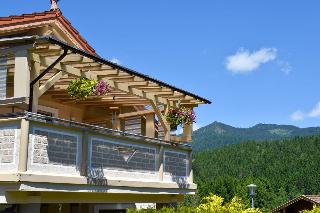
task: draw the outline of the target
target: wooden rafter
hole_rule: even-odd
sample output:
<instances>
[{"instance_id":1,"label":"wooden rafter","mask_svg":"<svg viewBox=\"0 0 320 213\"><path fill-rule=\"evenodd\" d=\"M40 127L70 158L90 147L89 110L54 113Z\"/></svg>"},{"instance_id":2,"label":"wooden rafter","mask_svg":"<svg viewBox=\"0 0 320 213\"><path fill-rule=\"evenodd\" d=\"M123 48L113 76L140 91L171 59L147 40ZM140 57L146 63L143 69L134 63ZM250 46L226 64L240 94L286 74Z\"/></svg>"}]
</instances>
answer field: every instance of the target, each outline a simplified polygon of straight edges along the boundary
<instances>
[{"instance_id":1,"label":"wooden rafter","mask_svg":"<svg viewBox=\"0 0 320 213\"><path fill-rule=\"evenodd\" d=\"M116 68L109 64L105 64L98 60L93 60L92 58L70 52L63 60L54 67L54 71L45 75L43 79L40 81L41 95L44 94L45 89L50 85L51 89L45 91L53 95L55 90L65 90L73 79L83 76L88 78L97 80L101 79L106 81L115 91L122 92L119 94L109 94L109 96L119 96L115 98L126 100L131 96L135 98L143 99L157 103L167 104L171 101L176 102L195 104L203 103L203 101L196 100L195 98L184 94L184 93L175 91L170 87L164 86L156 82L148 80L148 77L145 78L139 75L137 76L133 73L129 73L119 67ZM35 63L38 63L43 70L55 60L63 51L60 46L43 43L44 44L38 45L31 51L32 59ZM67 93L62 93L61 95L53 96L55 98L67 98ZM57 72L61 75L60 71L66 74L59 77L53 74ZM55 78L54 87L49 84L49 79L52 83ZM127 93L129 97L125 97Z\"/></svg>"},{"instance_id":2,"label":"wooden rafter","mask_svg":"<svg viewBox=\"0 0 320 213\"><path fill-rule=\"evenodd\" d=\"M52 76L47 82L40 86L39 91L39 98L42 95L48 90L58 81L59 81L64 74L64 72L63 71L59 71L59 72Z\"/></svg>"},{"instance_id":3,"label":"wooden rafter","mask_svg":"<svg viewBox=\"0 0 320 213\"><path fill-rule=\"evenodd\" d=\"M166 120L166 119L159 109L156 102L152 101L150 101L151 106L152 106L154 111L158 118L161 125L164 130L165 134L165 140L170 140L170 127Z\"/></svg>"}]
</instances>

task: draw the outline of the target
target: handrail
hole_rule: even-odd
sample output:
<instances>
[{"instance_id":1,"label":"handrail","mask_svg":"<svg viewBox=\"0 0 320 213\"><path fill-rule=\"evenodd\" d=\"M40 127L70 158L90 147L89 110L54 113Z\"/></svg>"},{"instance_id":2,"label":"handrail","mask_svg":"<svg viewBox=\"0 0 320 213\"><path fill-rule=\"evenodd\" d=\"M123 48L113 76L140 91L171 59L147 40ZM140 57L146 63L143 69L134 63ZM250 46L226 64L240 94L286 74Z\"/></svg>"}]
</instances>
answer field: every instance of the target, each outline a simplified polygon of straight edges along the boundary
<instances>
[{"instance_id":1,"label":"handrail","mask_svg":"<svg viewBox=\"0 0 320 213\"><path fill-rule=\"evenodd\" d=\"M30 112L21 113L25 115L26 119L35 121L40 122L57 124L57 122L61 124L62 123L67 123L69 127L73 127L80 128L97 132L101 132L112 135L113 136L134 137L147 142L171 146L178 147L186 149L191 149L191 146L188 144L169 141L157 138L153 138L141 135L126 132L107 128L103 127L75 121L54 117L38 114Z\"/></svg>"}]
</instances>

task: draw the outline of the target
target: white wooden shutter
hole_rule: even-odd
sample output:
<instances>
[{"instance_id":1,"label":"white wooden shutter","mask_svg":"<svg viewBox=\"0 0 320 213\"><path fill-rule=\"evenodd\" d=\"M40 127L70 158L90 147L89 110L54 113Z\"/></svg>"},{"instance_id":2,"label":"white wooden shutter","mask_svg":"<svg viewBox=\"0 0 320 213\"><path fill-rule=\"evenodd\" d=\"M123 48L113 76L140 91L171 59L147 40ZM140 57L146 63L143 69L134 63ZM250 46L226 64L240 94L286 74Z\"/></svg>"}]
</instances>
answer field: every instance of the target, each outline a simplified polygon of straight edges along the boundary
<instances>
[{"instance_id":1,"label":"white wooden shutter","mask_svg":"<svg viewBox=\"0 0 320 213\"><path fill-rule=\"evenodd\" d=\"M6 92L7 76L7 57L0 57L0 99L6 99Z\"/></svg>"}]
</instances>

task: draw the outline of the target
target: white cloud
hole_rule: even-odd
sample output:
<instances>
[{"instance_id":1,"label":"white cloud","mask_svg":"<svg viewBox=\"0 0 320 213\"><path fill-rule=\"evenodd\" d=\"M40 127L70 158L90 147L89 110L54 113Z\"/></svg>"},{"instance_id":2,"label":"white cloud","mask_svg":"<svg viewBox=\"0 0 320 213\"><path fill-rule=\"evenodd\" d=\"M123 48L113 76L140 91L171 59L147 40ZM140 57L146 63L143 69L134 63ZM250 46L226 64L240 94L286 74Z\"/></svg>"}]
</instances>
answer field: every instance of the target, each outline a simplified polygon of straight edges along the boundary
<instances>
[{"instance_id":1,"label":"white cloud","mask_svg":"<svg viewBox=\"0 0 320 213\"><path fill-rule=\"evenodd\" d=\"M311 117L320 117L320 102L318 102L316 106L310 111L312 112L309 112L308 116Z\"/></svg>"},{"instance_id":2,"label":"white cloud","mask_svg":"<svg viewBox=\"0 0 320 213\"><path fill-rule=\"evenodd\" d=\"M226 58L226 69L227 69L232 72L238 74L242 74L251 72L257 69L263 64L273 60L277 57L277 49L275 48L261 48L260 50L251 52L248 50L241 48L234 54Z\"/></svg>"},{"instance_id":3,"label":"white cloud","mask_svg":"<svg viewBox=\"0 0 320 213\"><path fill-rule=\"evenodd\" d=\"M121 63L121 61L120 60L116 58L112 58L110 61L116 64L120 65Z\"/></svg>"},{"instance_id":4,"label":"white cloud","mask_svg":"<svg viewBox=\"0 0 320 213\"><path fill-rule=\"evenodd\" d=\"M293 121L299 121L304 120L304 119L309 117L310 118L315 118L320 117L320 103L319 101L316 105L310 112L306 113L303 112L299 110L291 114L291 116L290 116Z\"/></svg>"},{"instance_id":5,"label":"white cloud","mask_svg":"<svg viewBox=\"0 0 320 213\"><path fill-rule=\"evenodd\" d=\"M281 71L288 75L292 70L292 68L291 64L287 61L278 60L278 61L277 63L280 68Z\"/></svg>"},{"instance_id":6,"label":"white cloud","mask_svg":"<svg viewBox=\"0 0 320 213\"><path fill-rule=\"evenodd\" d=\"M300 121L304 119L305 118L305 114L301 111L299 110L291 114L291 116L290 116L293 121Z\"/></svg>"}]
</instances>

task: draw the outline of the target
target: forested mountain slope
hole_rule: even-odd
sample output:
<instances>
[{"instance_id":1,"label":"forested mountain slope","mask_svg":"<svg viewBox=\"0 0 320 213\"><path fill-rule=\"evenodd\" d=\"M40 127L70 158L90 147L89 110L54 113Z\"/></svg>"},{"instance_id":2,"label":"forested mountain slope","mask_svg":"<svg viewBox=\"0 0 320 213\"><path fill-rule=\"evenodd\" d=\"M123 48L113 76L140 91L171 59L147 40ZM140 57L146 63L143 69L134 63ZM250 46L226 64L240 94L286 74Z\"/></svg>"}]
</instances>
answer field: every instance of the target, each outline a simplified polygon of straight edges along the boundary
<instances>
[{"instance_id":1,"label":"forested mountain slope","mask_svg":"<svg viewBox=\"0 0 320 213\"><path fill-rule=\"evenodd\" d=\"M201 197L210 193L214 193L226 198L227 200L236 195L241 197L244 201L249 202L248 192L246 186L254 182L258 187L256 194L256 206L270 209L292 198L302 194L320 194L320 136L311 136L309 137L298 137L282 141L264 142L249 142L231 145L205 151L198 152L194 154L194 167L195 181L198 185L198 192ZM265 128L260 125L255 128Z\"/></svg>"},{"instance_id":2,"label":"forested mountain slope","mask_svg":"<svg viewBox=\"0 0 320 213\"><path fill-rule=\"evenodd\" d=\"M193 133L193 141L191 144L195 152L202 150L206 150L212 148L221 147L225 145L239 143L250 140L260 141L269 140L277 140L299 136L305 136L320 135L320 127L300 128L295 126L287 125L263 124L259 124L249 128L239 128L233 127L219 122L215 122L207 126L203 127Z\"/></svg>"}]
</instances>

